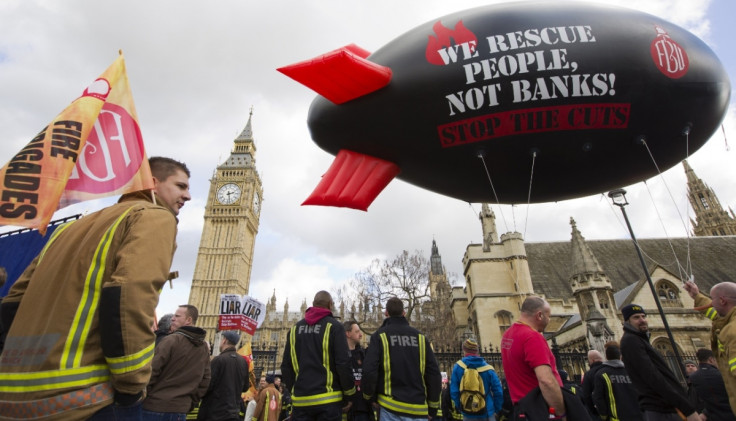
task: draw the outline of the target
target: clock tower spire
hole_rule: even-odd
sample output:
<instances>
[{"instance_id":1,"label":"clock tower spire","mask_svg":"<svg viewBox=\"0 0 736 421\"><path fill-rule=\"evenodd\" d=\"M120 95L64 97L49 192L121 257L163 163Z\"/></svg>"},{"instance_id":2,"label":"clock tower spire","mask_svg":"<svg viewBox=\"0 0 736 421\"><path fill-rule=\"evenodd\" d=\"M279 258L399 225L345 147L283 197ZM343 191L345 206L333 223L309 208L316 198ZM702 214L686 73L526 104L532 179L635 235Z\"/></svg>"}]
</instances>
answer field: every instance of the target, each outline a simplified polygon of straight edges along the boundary
<instances>
[{"instance_id":1,"label":"clock tower spire","mask_svg":"<svg viewBox=\"0 0 736 421\"><path fill-rule=\"evenodd\" d=\"M218 321L220 294L247 295L249 287L255 241L259 226L260 208L263 195L261 180L255 165L256 148L252 130L252 119L253 111L251 107L247 124L241 133L234 139L232 151L227 159L216 168L214 175L210 182L210 187L205 209L203 229L189 299L189 304L196 306L200 313L198 325L207 331L207 340L213 343Z\"/></svg>"}]
</instances>

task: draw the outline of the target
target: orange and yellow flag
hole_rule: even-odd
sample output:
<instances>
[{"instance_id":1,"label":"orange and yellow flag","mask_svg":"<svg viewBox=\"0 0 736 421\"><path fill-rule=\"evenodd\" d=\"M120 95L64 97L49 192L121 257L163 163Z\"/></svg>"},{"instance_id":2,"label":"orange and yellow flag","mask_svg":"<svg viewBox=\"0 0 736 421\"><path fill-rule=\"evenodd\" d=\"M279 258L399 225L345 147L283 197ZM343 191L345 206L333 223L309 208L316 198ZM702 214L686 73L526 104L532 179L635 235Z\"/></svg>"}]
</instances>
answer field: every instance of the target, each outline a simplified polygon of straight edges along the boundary
<instances>
[{"instance_id":1,"label":"orange and yellow flag","mask_svg":"<svg viewBox=\"0 0 736 421\"><path fill-rule=\"evenodd\" d=\"M257 396L258 392L254 369L253 358L252 353L251 342L249 341L242 347L236 352L245 358L248 363L249 367L249 372L250 386L248 390L243 393L241 397L245 400L249 398L253 398L253 399Z\"/></svg>"},{"instance_id":2,"label":"orange and yellow flag","mask_svg":"<svg viewBox=\"0 0 736 421\"><path fill-rule=\"evenodd\" d=\"M134 191L153 188L153 182L126 73L124 59L121 53L113 64L75 100L43 129L0 170L0 224L37 228L43 234L56 209L81 201Z\"/></svg>"}]
</instances>

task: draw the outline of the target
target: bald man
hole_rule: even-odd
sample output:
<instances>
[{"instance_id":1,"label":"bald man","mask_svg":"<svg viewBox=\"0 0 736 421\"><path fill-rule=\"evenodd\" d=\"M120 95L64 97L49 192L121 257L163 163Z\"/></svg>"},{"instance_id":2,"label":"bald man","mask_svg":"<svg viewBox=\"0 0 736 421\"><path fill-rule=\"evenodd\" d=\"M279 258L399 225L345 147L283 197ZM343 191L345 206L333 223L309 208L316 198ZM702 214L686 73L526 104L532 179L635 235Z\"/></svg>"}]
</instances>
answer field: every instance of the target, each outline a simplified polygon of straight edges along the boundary
<instances>
[{"instance_id":1,"label":"bald man","mask_svg":"<svg viewBox=\"0 0 736 421\"><path fill-rule=\"evenodd\" d=\"M325 291L319 291L314 297L313 306L306 310L305 317L292 327L287 338L281 366L283 382L288 390L292 390L292 400L293 410L291 419L295 421L341 421L343 410L348 411L351 405L351 398L356 392L350 361L350 355L344 327L333 316L331 311L334 305L331 295Z\"/></svg>"},{"instance_id":2,"label":"bald man","mask_svg":"<svg viewBox=\"0 0 736 421\"><path fill-rule=\"evenodd\" d=\"M693 282L687 281L683 287L695 301L695 307L712 320L711 341L711 349L716 357L718 368L723 378L729 398L731 410L736 414L736 362L728 363L736 360L736 312L734 308L736 304L736 284L732 282L724 282L714 285L710 291L710 298L699 292L699 288Z\"/></svg>"},{"instance_id":3,"label":"bald man","mask_svg":"<svg viewBox=\"0 0 736 421\"><path fill-rule=\"evenodd\" d=\"M587 356L590 369L583 375L581 398L593 421L600 421L597 409L596 409L592 399L594 388L596 374L603 367L603 357L600 351L594 349L589 351Z\"/></svg>"},{"instance_id":4,"label":"bald man","mask_svg":"<svg viewBox=\"0 0 736 421\"><path fill-rule=\"evenodd\" d=\"M502 338L502 362L505 373L512 373L516 375L506 377L512 402L516 405L519 401L538 386L547 406L555 409L558 415L566 414L566 410L561 391L563 384L558 372L555 359L542 333L550 321L551 311L549 303L540 297L531 296L525 299L522 305L519 320L506 330ZM520 409L516 406L515 412Z\"/></svg>"}]
</instances>

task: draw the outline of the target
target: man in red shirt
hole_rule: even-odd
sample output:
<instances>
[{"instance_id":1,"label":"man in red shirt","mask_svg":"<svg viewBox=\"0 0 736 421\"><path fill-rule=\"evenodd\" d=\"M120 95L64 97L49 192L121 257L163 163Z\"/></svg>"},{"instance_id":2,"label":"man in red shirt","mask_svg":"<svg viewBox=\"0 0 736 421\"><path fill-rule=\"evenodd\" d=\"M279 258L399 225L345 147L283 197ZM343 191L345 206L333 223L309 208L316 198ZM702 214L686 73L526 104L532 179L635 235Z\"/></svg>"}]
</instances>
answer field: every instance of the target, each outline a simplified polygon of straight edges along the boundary
<instances>
[{"instance_id":1,"label":"man in red shirt","mask_svg":"<svg viewBox=\"0 0 736 421\"><path fill-rule=\"evenodd\" d=\"M542 333L550 321L551 310L549 303L539 297L532 296L525 299L522 305L519 321L515 323L504 333L501 344L502 352L502 362L512 402L515 404L539 385L543 397L549 407L555 409L556 414L565 414L565 407L561 390L562 382L557 370L555 359Z\"/></svg>"}]
</instances>

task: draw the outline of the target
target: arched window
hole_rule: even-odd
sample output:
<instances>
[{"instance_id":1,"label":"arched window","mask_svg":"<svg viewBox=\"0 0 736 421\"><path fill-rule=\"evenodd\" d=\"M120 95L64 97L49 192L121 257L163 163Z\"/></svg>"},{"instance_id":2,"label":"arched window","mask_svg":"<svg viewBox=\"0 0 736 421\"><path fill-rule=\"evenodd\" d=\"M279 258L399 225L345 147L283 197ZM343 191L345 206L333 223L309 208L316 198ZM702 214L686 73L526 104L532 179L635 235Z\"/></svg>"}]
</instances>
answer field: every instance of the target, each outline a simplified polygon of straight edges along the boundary
<instances>
[{"instance_id":1,"label":"arched window","mask_svg":"<svg viewBox=\"0 0 736 421\"><path fill-rule=\"evenodd\" d=\"M497 319L501 333L503 334L511 325L513 317L511 313L505 310L500 310L494 315Z\"/></svg>"},{"instance_id":2,"label":"arched window","mask_svg":"<svg viewBox=\"0 0 736 421\"><path fill-rule=\"evenodd\" d=\"M675 355L676 355L672 347L671 343L667 337L657 337L652 343L652 345L664 358L669 367L675 375L679 378L681 377L681 372ZM682 349L677 344L680 355L683 353Z\"/></svg>"},{"instance_id":3,"label":"arched window","mask_svg":"<svg viewBox=\"0 0 736 421\"><path fill-rule=\"evenodd\" d=\"M657 293L660 302L663 306L670 307L682 307L679 297L679 292L678 288L668 281L664 280L660 280L656 285Z\"/></svg>"},{"instance_id":4,"label":"arched window","mask_svg":"<svg viewBox=\"0 0 736 421\"><path fill-rule=\"evenodd\" d=\"M601 290L598 294L598 300L600 307L602 310L606 310L610 308L610 304L606 293L602 291Z\"/></svg>"}]
</instances>

